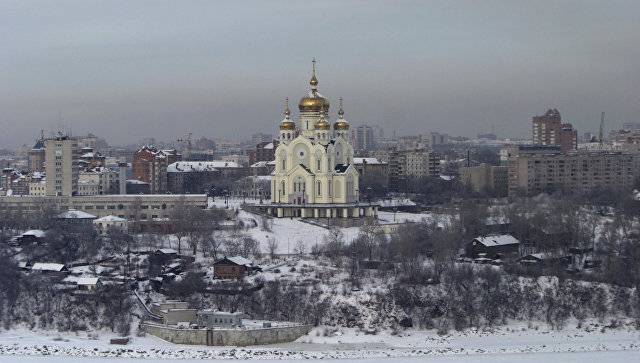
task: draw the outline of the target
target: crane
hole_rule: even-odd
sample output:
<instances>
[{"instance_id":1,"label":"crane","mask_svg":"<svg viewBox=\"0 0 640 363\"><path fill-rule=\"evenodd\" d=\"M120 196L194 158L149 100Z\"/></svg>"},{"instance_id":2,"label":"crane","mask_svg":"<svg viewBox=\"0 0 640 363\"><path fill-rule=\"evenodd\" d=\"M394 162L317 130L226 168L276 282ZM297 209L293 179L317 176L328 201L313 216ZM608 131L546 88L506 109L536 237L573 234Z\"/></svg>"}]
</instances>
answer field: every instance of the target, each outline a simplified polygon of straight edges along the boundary
<instances>
[{"instance_id":1,"label":"crane","mask_svg":"<svg viewBox=\"0 0 640 363\"><path fill-rule=\"evenodd\" d=\"M179 142L186 143L186 155L184 156L185 160L189 160L191 156L192 150L192 133L190 132L186 134L184 138L176 140Z\"/></svg>"}]
</instances>

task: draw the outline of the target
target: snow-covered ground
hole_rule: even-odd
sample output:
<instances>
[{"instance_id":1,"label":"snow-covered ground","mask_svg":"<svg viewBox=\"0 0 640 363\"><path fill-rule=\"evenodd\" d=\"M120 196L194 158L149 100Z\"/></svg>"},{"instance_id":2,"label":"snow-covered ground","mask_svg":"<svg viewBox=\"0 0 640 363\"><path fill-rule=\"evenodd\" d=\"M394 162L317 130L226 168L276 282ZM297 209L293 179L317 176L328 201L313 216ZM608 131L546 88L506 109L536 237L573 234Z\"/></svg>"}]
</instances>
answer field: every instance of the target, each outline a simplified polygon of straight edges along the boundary
<instances>
[{"instance_id":1,"label":"snow-covered ground","mask_svg":"<svg viewBox=\"0 0 640 363\"><path fill-rule=\"evenodd\" d=\"M300 241L305 247L305 251L309 252L313 246L321 244L324 237L329 233L328 229L305 222L299 218L276 218L270 219L271 226L269 231L265 231L262 227L262 217L241 209L243 199L231 198L225 203L224 198L216 198L215 201L209 200L209 206L238 210L238 219L243 220L254 220L259 226L246 229L246 233L259 242L261 251L267 251L268 241L272 238L276 240L278 244L276 252L282 254L293 252ZM434 221L438 216L428 213L386 212L380 211L378 220L380 224L387 224L429 221ZM359 227L341 227L339 231L343 232L345 242L349 242L358 237ZM247 203L256 203L259 201L246 199ZM223 231L222 236L228 233Z\"/></svg>"},{"instance_id":2,"label":"snow-covered ground","mask_svg":"<svg viewBox=\"0 0 640 363\"><path fill-rule=\"evenodd\" d=\"M152 336L134 337L128 346L109 345L110 334L102 334L96 339L85 334L37 332L21 329L0 332L0 362L60 362L64 359L82 357L82 361L103 362L107 361L128 362L127 358L135 358L143 360L160 359L165 363L173 360L230 359L272 359L283 360L318 359L339 361L345 359L359 358L366 362L401 362L428 358L430 362L503 362L543 360L550 362L563 362L590 359L601 359L605 361L636 361L640 356L640 333L629 324L619 329L610 329L596 323L591 323L580 329L574 327L558 331L549 330L543 325L529 329L523 324L514 324L489 330L468 330L440 336L434 331L407 330L398 335L387 332L370 335L351 329L316 328L310 334L291 343L240 348L173 345Z\"/></svg>"},{"instance_id":3,"label":"snow-covered ground","mask_svg":"<svg viewBox=\"0 0 640 363\"><path fill-rule=\"evenodd\" d=\"M597 352L575 352L553 353L511 354L461 355L451 356L430 357L428 363L510 363L514 362L577 363L591 362L626 363L640 360L640 351L599 351ZM65 363L69 362L96 363L142 363L156 361L151 359L127 358L87 358L46 356L22 356L20 357L13 357L7 362L32 363ZM425 357L375 357L377 358L345 359L333 359L311 360L332 363L344 362L363 363L396 363L405 362L412 363L425 362ZM202 363L201 359L163 359L162 363ZM290 360L285 358L277 361L285 363L297 362L297 360ZM4 362L1 355L0 362Z\"/></svg>"}]
</instances>

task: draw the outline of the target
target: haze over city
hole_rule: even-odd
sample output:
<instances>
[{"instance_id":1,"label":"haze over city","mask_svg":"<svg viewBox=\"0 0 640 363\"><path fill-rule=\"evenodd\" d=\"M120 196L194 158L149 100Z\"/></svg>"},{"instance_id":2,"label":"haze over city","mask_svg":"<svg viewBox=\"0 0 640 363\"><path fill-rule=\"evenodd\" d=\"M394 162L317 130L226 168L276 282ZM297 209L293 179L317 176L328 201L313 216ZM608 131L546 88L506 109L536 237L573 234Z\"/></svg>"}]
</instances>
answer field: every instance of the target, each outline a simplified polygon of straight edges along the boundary
<instances>
[{"instance_id":1,"label":"haze over city","mask_svg":"<svg viewBox=\"0 0 640 363\"><path fill-rule=\"evenodd\" d=\"M187 132L209 137L238 137L261 131L274 133L281 117L283 98L290 97L293 106L305 92L312 58L318 59L319 90L336 106L338 97L343 97L348 120L353 124L377 124L400 134L433 131L469 136L494 130L501 137L529 137L531 116L544 113L548 107L560 109L563 118L582 131L597 131L601 111L607 111L607 129L638 121L640 72L636 62L640 55L640 4L636 1L576 1L554 2L501 1L459 1L455 2L399 1L376 2L354 1L286 2L134 1L59 2L5 1L0 3L0 33L4 35L0 52L0 128L0 144L9 147L32 143L41 130L69 129L75 134L94 132L116 144L133 143L146 136L170 141Z\"/></svg>"}]
</instances>

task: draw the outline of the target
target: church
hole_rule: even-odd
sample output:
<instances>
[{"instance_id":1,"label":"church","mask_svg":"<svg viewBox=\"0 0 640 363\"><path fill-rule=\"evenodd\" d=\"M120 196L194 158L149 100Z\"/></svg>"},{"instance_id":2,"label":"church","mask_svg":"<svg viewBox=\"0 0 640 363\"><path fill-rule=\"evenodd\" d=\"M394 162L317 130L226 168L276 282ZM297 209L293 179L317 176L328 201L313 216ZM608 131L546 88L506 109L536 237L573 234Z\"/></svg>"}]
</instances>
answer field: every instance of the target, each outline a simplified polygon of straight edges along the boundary
<instances>
[{"instance_id":1,"label":"church","mask_svg":"<svg viewBox=\"0 0 640 363\"><path fill-rule=\"evenodd\" d=\"M330 105L329 101L319 93L314 59L310 88L307 95L301 98L298 105L299 115L297 122L293 121L287 99L284 111L284 117L279 126L279 144L275 151L275 168L271 182L271 202L267 207L267 214L277 217L325 218L360 218L377 216L377 203L360 203L358 185L359 175L353 164L354 151L349 141L349 124L345 119L341 98L337 118L332 126L328 120Z\"/></svg>"}]
</instances>

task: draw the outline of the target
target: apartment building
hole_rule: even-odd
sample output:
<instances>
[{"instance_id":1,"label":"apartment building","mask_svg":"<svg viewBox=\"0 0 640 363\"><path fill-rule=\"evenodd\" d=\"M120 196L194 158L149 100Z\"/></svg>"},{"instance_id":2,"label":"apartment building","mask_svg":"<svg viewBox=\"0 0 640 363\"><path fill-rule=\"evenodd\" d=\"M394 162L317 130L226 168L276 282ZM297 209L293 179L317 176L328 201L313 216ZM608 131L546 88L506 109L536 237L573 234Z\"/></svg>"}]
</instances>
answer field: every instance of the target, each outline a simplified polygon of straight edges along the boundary
<instances>
[{"instance_id":1,"label":"apartment building","mask_svg":"<svg viewBox=\"0 0 640 363\"><path fill-rule=\"evenodd\" d=\"M70 196L77 195L78 191L78 180L79 176L78 161L79 156L78 139L74 137L59 135L55 137L44 140L45 150L46 193L48 196Z\"/></svg>"},{"instance_id":2,"label":"apartment building","mask_svg":"<svg viewBox=\"0 0 640 363\"><path fill-rule=\"evenodd\" d=\"M167 167L174 162L181 160L181 156L175 149L167 150L160 150L152 146L145 145L133 154L132 169L133 179L149 184L150 194L163 193L167 191Z\"/></svg>"},{"instance_id":3,"label":"apartment building","mask_svg":"<svg viewBox=\"0 0 640 363\"><path fill-rule=\"evenodd\" d=\"M633 153L610 151L580 151L565 153L550 149L546 150L529 150L521 148L509 151L508 166L508 189L509 195L528 195L561 190L576 192L587 192L599 188L611 187L618 188L632 188L634 182L638 175L638 155Z\"/></svg>"},{"instance_id":4,"label":"apartment building","mask_svg":"<svg viewBox=\"0 0 640 363\"><path fill-rule=\"evenodd\" d=\"M562 151L566 152L577 149L577 141L578 139L577 132L570 123L563 123L560 113L557 109L549 109L543 116L534 116L532 119L532 139L534 144L543 145L556 145L560 146Z\"/></svg>"},{"instance_id":5,"label":"apartment building","mask_svg":"<svg viewBox=\"0 0 640 363\"><path fill-rule=\"evenodd\" d=\"M461 182L472 189L477 192L491 192L498 196L506 196L508 192L508 168L505 166L497 166L485 164L484 163L477 166L469 167L460 167L459 173Z\"/></svg>"}]
</instances>

